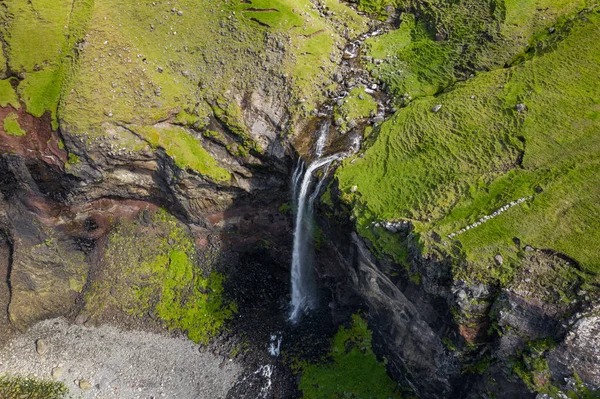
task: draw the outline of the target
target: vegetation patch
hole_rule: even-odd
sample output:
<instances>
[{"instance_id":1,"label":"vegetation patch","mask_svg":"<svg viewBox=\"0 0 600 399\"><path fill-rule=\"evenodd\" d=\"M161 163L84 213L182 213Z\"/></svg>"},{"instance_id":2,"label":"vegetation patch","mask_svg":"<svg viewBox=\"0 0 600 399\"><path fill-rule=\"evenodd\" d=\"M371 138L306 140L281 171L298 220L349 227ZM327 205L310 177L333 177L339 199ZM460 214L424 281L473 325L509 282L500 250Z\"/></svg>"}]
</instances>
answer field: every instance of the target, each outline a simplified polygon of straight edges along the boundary
<instances>
[{"instance_id":1,"label":"vegetation patch","mask_svg":"<svg viewBox=\"0 0 600 399\"><path fill-rule=\"evenodd\" d=\"M450 0L397 0L396 4L401 12L399 29L367 41L370 56L381 62L366 65L377 77L385 82L390 93L396 96L398 105L406 104L411 99L438 93L456 81L464 79L479 71L498 69L535 44L540 38L549 34L548 30L561 22L565 15L572 15L594 2L585 0L505 0L469 0L457 2ZM368 7L375 9L380 8L393 1L372 0L358 2L373 4Z\"/></svg>"},{"instance_id":2,"label":"vegetation patch","mask_svg":"<svg viewBox=\"0 0 600 399\"><path fill-rule=\"evenodd\" d=\"M225 169L219 167L215 159L205 150L197 139L183 128L175 126L167 128L163 128L148 126L131 127L148 141L152 146L164 148L167 154L172 157L178 167L185 169L191 169L216 181L225 181L230 179L230 173Z\"/></svg>"},{"instance_id":3,"label":"vegetation patch","mask_svg":"<svg viewBox=\"0 0 600 399\"><path fill-rule=\"evenodd\" d=\"M4 130L8 135L13 136L23 136L27 134L21 127L18 121L18 115L14 113L10 113L3 119L3 126Z\"/></svg>"},{"instance_id":4,"label":"vegetation patch","mask_svg":"<svg viewBox=\"0 0 600 399\"><path fill-rule=\"evenodd\" d=\"M66 398L69 391L63 382L41 380L33 378L19 377L0 375L0 397L5 398L17 398L40 399L61 399Z\"/></svg>"},{"instance_id":5,"label":"vegetation patch","mask_svg":"<svg viewBox=\"0 0 600 399\"><path fill-rule=\"evenodd\" d=\"M19 96L25 104L28 113L38 117L47 111L52 112L54 129L58 127L57 116L58 107L64 87L72 77L76 66L76 47L84 38L87 26L94 4L94 0L64 0L52 1L44 0L33 2L25 0L15 0L8 4L3 16L7 22L1 30L5 39L9 67L22 77L18 87Z\"/></svg>"},{"instance_id":6,"label":"vegetation patch","mask_svg":"<svg viewBox=\"0 0 600 399\"><path fill-rule=\"evenodd\" d=\"M364 320L359 315L353 315L350 328L341 327L334 337L328 358L322 364L307 364L302 367L302 374L299 386L305 399L357 398L366 399L393 398L401 398L400 387L386 373L385 363L379 362L372 350L371 339L372 334Z\"/></svg>"},{"instance_id":7,"label":"vegetation patch","mask_svg":"<svg viewBox=\"0 0 600 399\"><path fill-rule=\"evenodd\" d=\"M365 88L361 86L351 90L349 94L344 100L343 104L335 107L335 119L341 119L342 122L340 127L343 131L354 125L359 121L377 112L377 103L370 95L366 93Z\"/></svg>"},{"instance_id":8,"label":"vegetation patch","mask_svg":"<svg viewBox=\"0 0 600 399\"><path fill-rule=\"evenodd\" d=\"M226 302L223 297L223 276L215 272L203 272L197 259L193 240L183 226L165 211L161 210L152 215L146 214L131 222L122 221L116 225L109 236L105 255L106 267L101 278L95 282L86 297L86 308L93 314L98 315L116 308L127 313L140 316L150 313L162 320L169 328L175 328L185 331L191 340L205 344L222 329L225 323L237 310L235 303Z\"/></svg>"},{"instance_id":9,"label":"vegetation patch","mask_svg":"<svg viewBox=\"0 0 600 399\"><path fill-rule=\"evenodd\" d=\"M593 273L599 272L600 258L596 246L600 223L599 159L600 149L600 123L592 116L600 101L600 87L594 82L600 71L599 53L600 17L597 10L569 17L560 29L542 39L528 60L511 68L482 73L435 98L425 97L400 110L375 133L369 137L370 147L364 153L364 157L347 160L337 173L344 200L352 205L359 231L366 235L375 220L412 220L426 252L437 248L483 270L494 270L495 256L499 254L504 258L502 268L517 263L524 245L557 250L577 260L583 268ZM519 205L449 241L446 236L517 199L534 195L533 199ZM482 279L496 279L490 274ZM515 245L515 236L522 245Z\"/></svg>"},{"instance_id":10,"label":"vegetation patch","mask_svg":"<svg viewBox=\"0 0 600 399\"><path fill-rule=\"evenodd\" d=\"M6 107L10 105L18 110L20 108L20 104L16 92L13 87L11 83L11 79L0 80L0 107Z\"/></svg>"}]
</instances>

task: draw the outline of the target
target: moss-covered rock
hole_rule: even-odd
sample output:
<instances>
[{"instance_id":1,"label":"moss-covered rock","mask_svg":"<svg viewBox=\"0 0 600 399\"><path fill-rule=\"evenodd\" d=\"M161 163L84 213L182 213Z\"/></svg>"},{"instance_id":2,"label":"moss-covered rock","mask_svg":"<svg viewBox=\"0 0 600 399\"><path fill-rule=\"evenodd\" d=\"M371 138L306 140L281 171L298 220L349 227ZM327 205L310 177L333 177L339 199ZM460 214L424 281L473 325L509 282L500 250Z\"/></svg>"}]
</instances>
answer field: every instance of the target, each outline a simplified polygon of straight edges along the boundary
<instances>
[{"instance_id":1,"label":"moss-covered rock","mask_svg":"<svg viewBox=\"0 0 600 399\"><path fill-rule=\"evenodd\" d=\"M103 260L105 265L101 273L92 284L90 291L86 295L86 311L96 318L117 311L140 317L149 314L159 319L169 328L176 328L186 332L189 338L196 342L207 343L209 339L217 334L236 310L236 305L225 301L223 297L223 276L210 270L211 264L203 264L197 256L194 242L186 228L166 212L161 210L152 215L145 213L131 223L123 220L116 224L109 236Z\"/></svg>"},{"instance_id":2,"label":"moss-covered rock","mask_svg":"<svg viewBox=\"0 0 600 399\"><path fill-rule=\"evenodd\" d=\"M299 387L305 399L352 398L390 398L399 399L403 397L399 386L386 374L385 363L379 362L372 350L371 333L365 321L359 315L354 315L350 328L341 327L333 339L331 350L326 360L321 364L307 364L302 367L302 374Z\"/></svg>"}]
</instances>

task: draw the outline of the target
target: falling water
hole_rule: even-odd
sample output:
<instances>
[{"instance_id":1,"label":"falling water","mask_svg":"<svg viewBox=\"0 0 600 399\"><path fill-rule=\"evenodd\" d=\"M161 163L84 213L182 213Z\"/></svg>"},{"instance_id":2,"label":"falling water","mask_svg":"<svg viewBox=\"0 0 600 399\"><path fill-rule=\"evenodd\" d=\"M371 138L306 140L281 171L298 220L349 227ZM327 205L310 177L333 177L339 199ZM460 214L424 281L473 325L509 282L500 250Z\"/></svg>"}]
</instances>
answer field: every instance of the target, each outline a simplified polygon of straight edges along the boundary
<instances>
[{"instance_id":1,"label":"falling water","mask_svg":"<svg viewBox=\"0 0 600 399\"><path fill-rule=\"evenodd\" d=\"M292 265L292 294L290 320L296 323L302 313L317 308L316 285L313 272L311 250L313 205L324 179L320 180L314 193L309 198L309 191L313 178L313 173L324 166L328 166L335 160L339 158L337 154L324 158L319 158L309 165L303 176L299 192L297 190L297 209L295 225ZM299 164L298 168L303 167Z\"/></svg>"},{"instance_id":2,"label":"falling water","mask_svg":"<svg viewBox=\"0 0 600 399\"><path fill-rule=\"evenodd\" d=\"M318 138L316 143L315 154L317 158L321 158L323 156L323 152L329 136L329 131L331 124L329 120L325 120L320 126L318 132Z\"/></svg>"}]
</instances>

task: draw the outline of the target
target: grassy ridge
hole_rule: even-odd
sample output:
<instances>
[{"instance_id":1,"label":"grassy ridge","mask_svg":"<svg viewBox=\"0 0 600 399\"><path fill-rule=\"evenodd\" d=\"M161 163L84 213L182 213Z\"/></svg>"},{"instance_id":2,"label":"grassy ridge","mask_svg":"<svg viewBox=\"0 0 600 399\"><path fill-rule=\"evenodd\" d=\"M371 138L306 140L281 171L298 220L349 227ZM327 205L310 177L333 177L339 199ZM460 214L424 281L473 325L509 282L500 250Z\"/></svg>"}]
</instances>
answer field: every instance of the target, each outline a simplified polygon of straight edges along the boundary
<instances>
[{"instance_id":1,"label":"grassy ridge","mask_svg":"<svg viewBox=\"0 0 600 399\"><path fill-rule=\"evenodd\" d=\"M553 26L565 15L572 14L594 2L585 0L469 0L458 2L446 0L401 0L396 3L403 12L399 29L388 34L370 39L367 43L371 48L369 55L384 62L366 65L376 76L386 83L390 92L397 96L405 95L415 98L435 94L457 80L468 76L476 71L495 69L509 62L518 54L526 50L540 33ZM405 98L399 98L397 103L402 104ZM413 15L419 15L418 21Z\"/></svg>"},{"instance_id":2,"label":"grassy ridge","mask_svg":"<svg viewBox=\"0 0 600 399\"><path fill-rule=\"evenodd\" d=\"M446 236L474 222L504 205L519 198L534 195L534 199L511 209L497 217L457 237L455 241L469 263L486 267L475 270L491 269L494 255L499 253L510 262L517 262L521 249L513 243L513 236L534 247L555 249L575 258L589 271L599 272L600 255L596 249L600 228L600 196L598 175L600 147L600 89L596 80L600 73L600 17L597 11L562 19L555 32L540 34L536 46L537 52L527 56L528 60L511 68L482 73L435 98L425 97L412 103L383 125L371 147L352 164L348 161L337 174L347 202L353 202L360 228L369 229L371 220L411 219L427 245L438 245L428 239L434 231L447 241ZM443 105L438 113L430 111L435 104ZM494 274L482 271L480 278L490 278ZM516 104L524 104L527 110L517 111ZM356 185L358 191L352 195L351 188Z\"/></svg>"},{"instance_id":3,"label":"grassy ridge","mask_svg":"<svg viewBox=\"0 0 600 399\"><path fill-rule=\"evenodd\" d=\"M200 142L184 129L179 127L165 128L160 128L148 126L141 126L134 129L142 136L155 147L159 146L164 148L168 155L172 157L176 164L181 168L188 168L207 176L216 181L223 181L227 180L231 177L228 171L218 166L214 158L201 146Z\"/></svg>"}]
</instances>

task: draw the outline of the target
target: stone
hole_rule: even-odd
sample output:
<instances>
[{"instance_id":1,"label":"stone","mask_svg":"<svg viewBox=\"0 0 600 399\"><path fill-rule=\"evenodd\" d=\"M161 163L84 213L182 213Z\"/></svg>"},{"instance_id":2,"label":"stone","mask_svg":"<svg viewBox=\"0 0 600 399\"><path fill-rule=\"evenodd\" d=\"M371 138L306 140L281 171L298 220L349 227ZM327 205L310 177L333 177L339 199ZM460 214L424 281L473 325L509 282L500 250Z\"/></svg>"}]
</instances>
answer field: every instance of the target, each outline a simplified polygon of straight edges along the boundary
<instances>
[{"instance_id":1,"label":"stone","mask_svg":"<svg viewBox=\"0 0 600 399\"><path fill-rule=\"evenodd\" d=\"M352 187L350 191L353 193L355 193L357 191L358 187L356 185Z\"/></svg>"},{"instance_id":2,"label":"stone","mask_svg":"<svg viewBox=\"0 0 600 399\"><path fill-rule=\"evenodd\" d=\"M494 259L497 265L500 266L503 264L503 257L499 254L498 254L494 256Z\"/></svg>"},{"instance_id":3,"label":"stone","mask_svg":"<svg viewBox=\"0 0 600 399\"><path fill-rule=\"evenodd\" d=\"M373 123L382 123L384 121L384 117L382 116L377 116L373 119Z\"/></svg>"},{"instance_id":4,"label":"stone","mask_svg":"<svg viewBox=\"0 0 600 399\"><path fill-rule=\"evenodd\" d=\"M552 34L553 33L555 32L555 27L550 27L548 30L548 32Z\"/></svg>"},{"instance_id":5,"label":"stone","mask_svg":"<svg viewBox=\"0 0 600 399\"><path fill-rule=\"evenodd\" d=\"M525 251L530 252L534 251L534 249L530 246L528 245L524 247Z\"/></svg>"},{"instance_id":6,"label":"stone","mask_svg":"<svg viewBox=\"0 0 600 399\"><path fill-rule=\"evenodd\" d=\"M84 325L85 323L88 319L88 315L83 313L79 313L75 319L75 324L80 325Z\"/></svg>"},{"instance_id":7,"label":"stone","mask_svg":"<svg viewBox=\"0 0 600 399\"><path fill-rule=\"evenodd\" d=\"M177 10L177 15L179 16L183 16L183 11L179 10L178 12Z\"/></svg>"},{"instance_id":8,"label":"stone","mask_svg":"<svg viewBox=\"0 0 600 399\"><path fill-rule=\"evenodd\" d=\"M432 112L437 113L442 107L441 103L436 105L431 109Z\"/></svg>"},{"instance_id":9,"label":"stone","mask_svg":"<svg viewBox=\"0 0 600 399\"><path fill-rule=\"evenodd\" d=\"M337 126L341 126L344 122L343 118L339 117L341 118L336 119L335 124Z\"/></svg>"},{"instance_id":10,"label":"stone","mask_svg":"<svg viewBox=\"0 0 600 399\"><path fill-rule=\"evenodd\" d=\"M83 379L79 381L78 385L80 389L85 390L89 390L92 388L92 384L88 381L84 379Z\"/></svg>"},{"instance_id":11,"label":"stone","mask_svg":"<svg viewBox=\"0 0 600 399\"><path fill-rule=\"evenodd\" d=\"M527 111L527 106L524 104L520 103L515 106L517 107L515 107L518 112L523 112Z\"/></svg>"},{"instance_id":12,"label":"stone","mask_svg":"<svg viewBox=\"0 0 600 399\"><path fill-rule=\"evenodd\" d=\"M51 372L51 374L54 379L58 379L62 377L63 373L63 371L62 367L54 367Z\"/></svg>"},{"instance_id":13,"label":"stone","mask_svg":"<svg viewBox=\"0 0 600 399\"><path fill-rule=\"evenodd\" d=\"M48 353L49 349L49 345L46 341L42 339L38 339L36 342L36 349L37 353L41 356L43 356Z\"/></svg>"}]
</instances>

